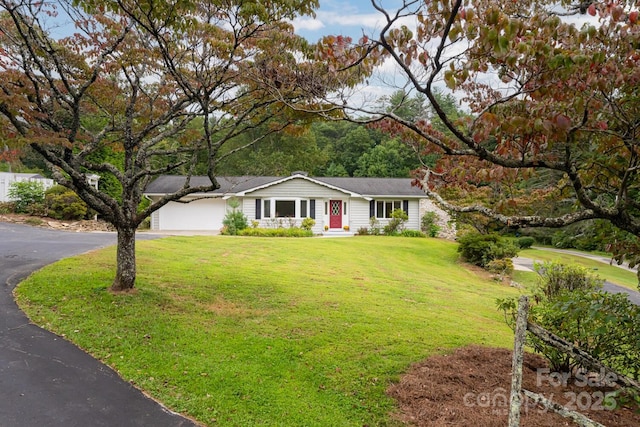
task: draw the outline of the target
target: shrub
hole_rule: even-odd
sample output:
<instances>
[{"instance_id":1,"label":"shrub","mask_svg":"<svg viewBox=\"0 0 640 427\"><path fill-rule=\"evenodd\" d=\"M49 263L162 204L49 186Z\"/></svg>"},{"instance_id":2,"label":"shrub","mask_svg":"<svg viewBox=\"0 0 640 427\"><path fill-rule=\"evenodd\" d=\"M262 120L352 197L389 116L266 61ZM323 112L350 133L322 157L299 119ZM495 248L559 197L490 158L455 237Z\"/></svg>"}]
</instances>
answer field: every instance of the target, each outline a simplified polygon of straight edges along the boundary
<instances>
[{"instance_id":1,"label":"shrub","mask_svg":"<svg viewBox=\"0 0 640 427\"><path fill-rule=\"evenodd\" d=\"M542 264L538 263L534 263L534 269L539 275L537 294L545 299L551 300L561 293L583 290L584 291L595 291L602 288L603 280L589 270L583 267L575 265L565 265L560 263L546 262Z\"/></svg>"},{"instance_id":2,"label":"shrub","mask_svg":"<svg viewBox=\"0 0 640 427\"><path fill-rule=\"evenodd\" d=\"M533 237L525 236L526 237L521 237L517 239L517 244L520 249L526 249L531 248L531 246L535 243L535 239Z\"/></svg>"},{"instance_id":3,"label":"shrub","mask_svg":"<svg viewBox=\"0 0 640 427\"><path fill-rule=\"evenodd\" d=\"M237 235L241 231L248 228L248 220L242 211L238 210L240 204L237 199L229 199L228 203L232 210L227 212L223 221L224 228L221 230L221 234L232 235Z\"/></svg>"},{"instance_id":4,"label":"shrub","mask_svg":"<svg viewBox=\"0 0 640 427\"><path fill-rule=\"evenodd\" d=\"M542 327L567 340L608 366L626 375L638 379L640 375L640 324L640 307L631 303L625 294L613 294L602 291L594 292L583 290L569 292L564 291L554 296L552 300L545 301L532 309L531 319ZM548 359L553 370L564 372L570 372L581 364L577 361L532 337L532 346Z\"/></svg>"},{"instance_id":5,"label":"shrub","mask_svg":"<svg viewBox=\"0 0 640 427\"><path fill-rule=\"evenodd\" d=\"M289 228L246 228L238 232L238 235L243 236L266 237L312 237L314 233L310 230L305 230L301 228L295 227Z\"/></svg>"},{"instance_id":6,"label":"shrub","mask_svg":"<svg viewBox=\"0 0 640 427\"><path fill-rule=\"evenodd\" d=\"M377 218L372 216L369 220L370 228L368 234L375 235L379 235L381 230L380 228L380 224Z\"/></svg>"},{"instance_id":7,"label":"shrub","mask_svg":"<svg viewBox=\"0 0 640 427\"><path fill-rule=\"evenodd\" d=\"M410 230L406 229L402 231L401 234L404 237L426 237L426 235L420 231L416 230Z\"/></svg>"},{"instance_id":8,"label":"shrub","mask_svg":"<svg viewBox=\"0 0 640 427\"><path fill-rule=\"evenodd\" d=\"M357 230L357 234L360 235L368 235L369 233L369 229L366 227L361 227Z\"/></svg>"},{"instance_id":9,"label":"shrub","mask_svg":"<svg viewBox=\"0 0 640 427\"><path fill-rule=\"evenodd\" d=\"M15 202L0 202L0 214L7 214L16 213L16 206Z\"/></svg>"},{"instance_id":10,"label":"shrub","mask_svg":"<svg viewBox=\"0 0 640 427\"><path fill-rule=\"evenodd\" d=\"M44 186L41 182L35 181L17 181L10 184L8 194L9 198L13 200L15 204L15 213L26 213L31 214L43 211L43 206L45 194L44 191Z\"/></svg>"},{"instance_id":11,"label":"shrub","mask_svg":"<svg viewBox=\"0 0 640 427\"><path fill-rule=\"evenodd\" d=\"M430 237L437 237L440 227L436 224L439 219L438 215L434 212L426 212L423 216L421 220L421 231L425 233Z\"/></svg>"},{"instance_id":12,"label":"shrub","mask_svg":"<svg viewBox=\"0 0 640 427\"><path fill-rule=\"evenodd\" d=\"M507 276L512 274L514 269L513 262L511 258L503 258L499 259L495 259L491 261L486 265L486 269L490 272L502 276Z\"/></svg>"},{"instance_id":13,"label":"shrub","mask_svg":"<svg viewBox=\"0 0 640 427\"><path fill-rule=\"evenodd\" d=\"M514 258L518 253L518 248L512 243L495 234L468 233L457 240L459 243L458 251L467 262L480 266L484 268L493 260L507 258Z\"/></svg>"},{"instance_id":14,"label":"shrub","mask_svg":"<svg viewBox=\"0 0 640 427\"><path fill-rule=\"evenodd\" d=\"M400 209L394 209L391 214L391 218L388 224L384 227L384 231L385 235L393 235L397 233L401 233L404 229L404 225L408 219L408 214L404 210Z\"/></svg>"},{"instance_id":15,"label":"shrub","mask_svg":"<svg viewBox=\"0 0 640 427\"><path fill-rule=\"evenodd\" d=\"M585 268L546 262L543 266L536 265L536 270L540 275L540 282L529 311L529 320L572 343L582 350L587 352L608 366L628 376L639 379L640 372L640 307L632 304L625 294L611 294L601 290L602 280ZM548 360L552 370L560 372L571 372L580 366L579 362L570 356L542 342L529 333L527 343ZM498 308L504 311L508 323L513 327L517 308L516 297L497 301Z\"/></svg>"},{"instance_id":16,"label":"shrub","mask_svg":"<svg viewBox=\"0 0 640 427\"><path fill-rule=\"evenodd\" d=\"M310 231L315 226L316 222L314 219L307 217L302 220L301 227L303 230L308 230Z\"/></svg>"},{"instance_id":17,"label":"shrub","mask_svg":"<svg viewBox=\"0 0 640 427\"><path fill-rule=\"evenodd\" d=\"M88 208L85 202L83 202L75 192L61 185L56 185L45 192L45 205L47 209L47 215L53 218L63 220L76 220L85 218L88 212Z\"/></svg>"}]
</instances>

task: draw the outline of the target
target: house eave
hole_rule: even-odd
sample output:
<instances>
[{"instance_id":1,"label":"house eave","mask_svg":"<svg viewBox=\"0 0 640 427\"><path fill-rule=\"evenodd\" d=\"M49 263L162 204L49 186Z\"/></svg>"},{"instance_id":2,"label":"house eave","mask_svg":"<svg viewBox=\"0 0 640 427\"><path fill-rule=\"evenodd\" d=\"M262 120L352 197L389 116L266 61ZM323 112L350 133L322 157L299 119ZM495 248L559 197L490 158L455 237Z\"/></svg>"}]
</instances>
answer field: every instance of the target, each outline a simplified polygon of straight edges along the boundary
<instances>
[{"instance_id":1,"label":"house eave","mask_svg":"<svg viewBox=\"0 0 640 427\"><path fill-rule=\"evenodd\" d=\"M318 180L309 177L305 175L296 174L268 183L236 193L236 196L241 197L245 196L250 193L263 189L286 182L293 179L303 179L318 185L337 191L341 192L350 196L351 197L365 197L358 193L353 192L340 187L334 186Z\"/></svg>"}]
</instances>

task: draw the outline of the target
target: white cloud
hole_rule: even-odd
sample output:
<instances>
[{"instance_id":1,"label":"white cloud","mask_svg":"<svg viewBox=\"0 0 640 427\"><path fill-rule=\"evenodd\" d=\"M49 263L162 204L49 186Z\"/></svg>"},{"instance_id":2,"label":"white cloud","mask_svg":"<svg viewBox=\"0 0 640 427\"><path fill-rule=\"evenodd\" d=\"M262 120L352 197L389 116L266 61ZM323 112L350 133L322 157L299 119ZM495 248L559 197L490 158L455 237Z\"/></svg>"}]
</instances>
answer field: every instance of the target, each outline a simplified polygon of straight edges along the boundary
<instances>
[{"instance_id":1,"label":"white cloud","mask_svg":"<svg viewBox=\"0 0 640 427\"><path fill-rule=\"evenodd\" d=\"M296 31L317 31L323 28L325 28L325 24L321 20L308 17L297 17L291 22L294 27Z\"/></svg>"}]
</instances>

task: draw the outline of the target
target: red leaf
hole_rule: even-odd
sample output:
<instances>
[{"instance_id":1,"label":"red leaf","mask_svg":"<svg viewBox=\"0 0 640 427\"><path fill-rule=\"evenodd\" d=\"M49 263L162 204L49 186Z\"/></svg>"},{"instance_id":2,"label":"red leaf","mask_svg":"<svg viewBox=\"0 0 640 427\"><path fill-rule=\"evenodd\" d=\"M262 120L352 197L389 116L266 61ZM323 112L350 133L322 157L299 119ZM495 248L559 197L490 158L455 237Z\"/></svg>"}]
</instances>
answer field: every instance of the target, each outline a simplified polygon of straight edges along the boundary
<instances>
[{"instance_id":1,"label":"red leaf","mask_svg":"<svg viewBox=\"0 0 640 427\"><path fill-rule=\"evenodd\" d=\"M596 7L594 3L591 3L588 8L588 12L591 16L595 16L596 14Z\"/></svg>"}]
</instances>

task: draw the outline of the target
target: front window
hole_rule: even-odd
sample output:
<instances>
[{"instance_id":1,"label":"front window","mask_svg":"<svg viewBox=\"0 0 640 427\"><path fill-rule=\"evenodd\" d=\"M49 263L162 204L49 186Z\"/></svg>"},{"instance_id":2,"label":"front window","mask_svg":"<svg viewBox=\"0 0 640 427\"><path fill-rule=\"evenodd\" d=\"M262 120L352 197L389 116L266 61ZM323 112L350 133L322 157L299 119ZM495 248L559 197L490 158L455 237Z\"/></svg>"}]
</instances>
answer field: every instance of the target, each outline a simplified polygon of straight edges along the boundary
<instances>
[{"instance_id":1,"label":"front window","mask_svg":"<svg viewBox=\"0 0 640 427\"><path fill-rule=\"evenodd\" d=\"M276 213L276 217L281 218L285 217L292 218L296 218L295 205L295 200L275 200Z\"/></svg>"},{"instance_id":2,"label":"front window","mask_svg":"<svg viewBox=\"0 0 640 427\"><path fill-rule=\"evenodd\" d=\"M271 199L262 199L263 206L264 218L306 218L309 214L309 200L305 199L283 199L271 198Z\"/></svg>"},{"instance_id":3,"label":"front window","mask_svg":"<svg viewBox=\"0 0 640 427\"><path fill-rule=\"evenodd\" d=\"M376 201L376 210L375 214L376 218L391 218L391 214L394 210L402 208L402 201L398 200L394 200L390 201Z\"/></svg>"}]
</instances>

